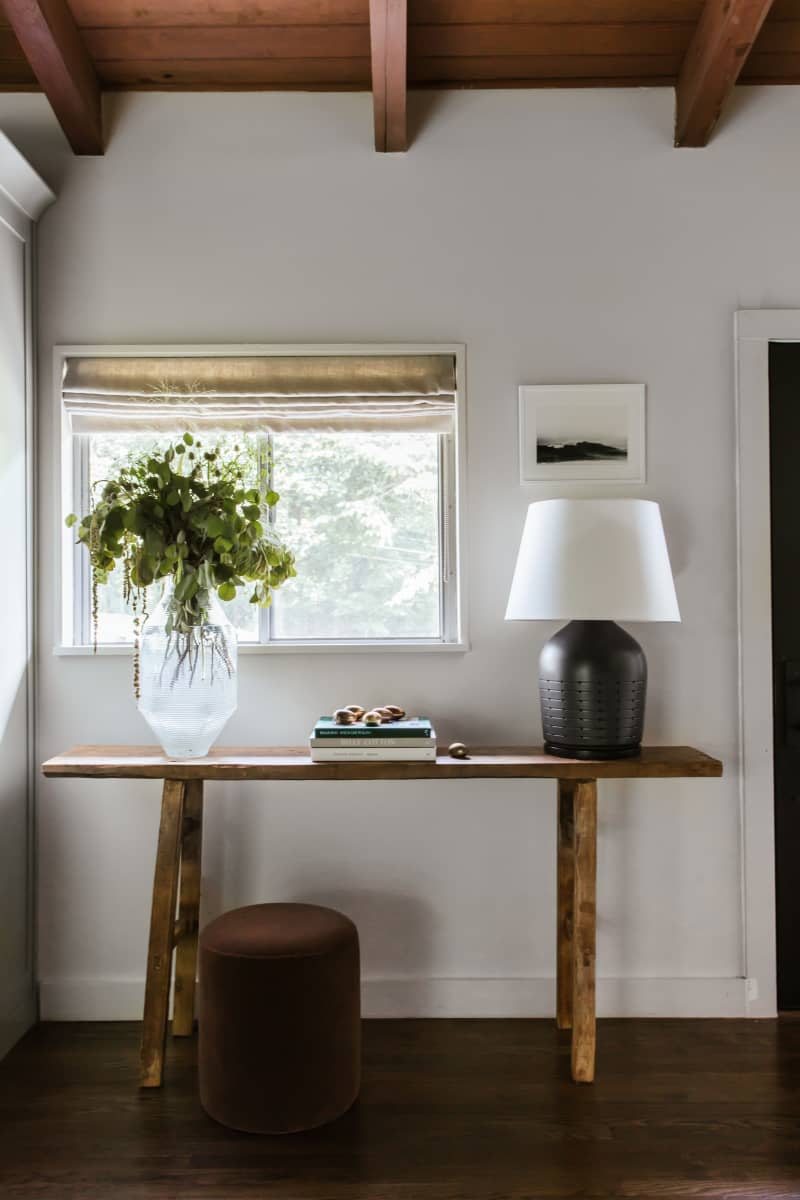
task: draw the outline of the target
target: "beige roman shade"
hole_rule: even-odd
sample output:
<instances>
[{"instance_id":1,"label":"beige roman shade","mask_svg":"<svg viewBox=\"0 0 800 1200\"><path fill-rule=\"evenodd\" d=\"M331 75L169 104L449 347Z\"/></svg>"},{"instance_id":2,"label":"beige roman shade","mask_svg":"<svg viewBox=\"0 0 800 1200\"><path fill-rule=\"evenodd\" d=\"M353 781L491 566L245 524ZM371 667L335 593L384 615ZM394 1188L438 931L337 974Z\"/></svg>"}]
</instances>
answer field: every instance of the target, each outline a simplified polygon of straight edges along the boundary
<instances>
[{"instance_id":1,"label":"beige roman shade","mask_svg":"<svg viewBox=\"0 0 800 1200\"><path fill-rule=\"evenodd\" d=\"M74 433L198 430L207 429L258 431L392 430L450 432L454 424L456 380L454 355L388 355L266 356L208 357L70 357L66 360L62 389L64 405Z\"/></svg>"}]
</instances>

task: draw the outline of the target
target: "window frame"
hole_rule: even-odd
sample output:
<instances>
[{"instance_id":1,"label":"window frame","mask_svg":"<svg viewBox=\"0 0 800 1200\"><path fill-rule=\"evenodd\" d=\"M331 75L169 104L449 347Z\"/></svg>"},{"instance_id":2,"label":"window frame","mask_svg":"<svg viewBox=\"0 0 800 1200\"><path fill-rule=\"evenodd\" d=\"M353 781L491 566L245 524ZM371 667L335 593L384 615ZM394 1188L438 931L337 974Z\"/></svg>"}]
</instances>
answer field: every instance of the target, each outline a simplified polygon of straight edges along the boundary
<instances>
[{"instance_id":1,"label":"window frame","mask_svg":"<svg viewBox=\"0 0 800 1200\"><path fill-rule=\"evenodd\" d=\"M92 655L88 578L81 566L81 548L74 545L74 534L64 527L63 516L77 510L88 486L88 435L73 435L62 401L61 382L67 357L205 357L325 355L391 355L452 354L456 361L455 421L453 434L439 434L439 466L440 486L439 527L441 634L439 638L345 639L271 639L271 610L259 611L259 642L240 642L240 653L328 652L459 651L467 650L464 578L463 497L465 450L465 405L466 355L464 344L418 343L345 344L83 345L57 345L53 350L55 425L58 430L56 468L58 504L57 522L62 532L57 544L54 654L61 655ZM100 643L95 652L100 655L131 655L131 643Z\"/></svg>"}]
</instances>

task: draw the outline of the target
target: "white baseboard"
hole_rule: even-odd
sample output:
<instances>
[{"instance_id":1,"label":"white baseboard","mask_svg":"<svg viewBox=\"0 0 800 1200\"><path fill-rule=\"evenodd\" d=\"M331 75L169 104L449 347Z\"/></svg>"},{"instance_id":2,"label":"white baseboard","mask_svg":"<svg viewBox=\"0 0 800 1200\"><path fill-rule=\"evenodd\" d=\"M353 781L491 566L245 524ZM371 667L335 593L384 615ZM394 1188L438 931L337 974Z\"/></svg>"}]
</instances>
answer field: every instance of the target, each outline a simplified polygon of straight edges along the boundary
<instances>
[{"instance_id":1,"label":"white baseboard","mask_svg":"<svg viewBox=\"0 0 800 1200\"><path fill-rule=\"evenodd\" d=\"M366 979L362 986L363 1014L367 1018L428 1017L478 1018L551 1017L555 1006L555 981L551 978L428 978ZM602 978L597 980L597 1009L599 1017L744 1017L748 1015L748 980L737 978ZM102 979L54 980L40 981L41 1020L85 1021L92 1020L140 1020L142 1013L144 986L142 979Z\"/></svg>"},{"instance_id":2,"label":"white baseboard","mask_svg":"<svg viewBox=\"0 0 800 1200\"><path fill-rule=\"evenodd\" d=\"M555 979L539 978L439 978L368 980L363 985L364 1015L370 1017L478 1017L482 1018L551 1017L555 1011ZM745 980L738 978L599 978L597 982L597 1012L599 1017L746 1017Z\"/></svg>"},{"instance_id":3,"label":"white baseboard","mask_svg":"<svg viewBox=\"0 0 800 1200\"><path fill-rule=\"evenodd\" d=\"M23 975L4 980L0 984L0 1057L1 1059L36 1021L35 988L30 978Z\"/></svg>"}]
</instances>

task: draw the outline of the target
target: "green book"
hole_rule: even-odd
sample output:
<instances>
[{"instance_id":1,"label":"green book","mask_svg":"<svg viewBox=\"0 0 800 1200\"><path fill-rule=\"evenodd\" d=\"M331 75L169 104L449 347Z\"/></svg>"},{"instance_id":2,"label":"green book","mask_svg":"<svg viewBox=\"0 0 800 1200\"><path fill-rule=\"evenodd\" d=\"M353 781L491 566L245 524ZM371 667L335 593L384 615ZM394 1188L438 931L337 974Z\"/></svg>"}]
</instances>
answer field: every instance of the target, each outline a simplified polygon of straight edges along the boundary
<instances>
[{"instance_id":1,"label":"green book","mask_svg":"<svg viewBox=\"0 0 800 1200\"><path fill-rule=\"evenodd\" d=\"M435 734L429 719L420 717L410 718L378 725L367 725L362 720L349 725L338 725L331 716L320 717L315 726L312 735L314 739L386 738L434 738Z\"/></svg>"}]
</instances>

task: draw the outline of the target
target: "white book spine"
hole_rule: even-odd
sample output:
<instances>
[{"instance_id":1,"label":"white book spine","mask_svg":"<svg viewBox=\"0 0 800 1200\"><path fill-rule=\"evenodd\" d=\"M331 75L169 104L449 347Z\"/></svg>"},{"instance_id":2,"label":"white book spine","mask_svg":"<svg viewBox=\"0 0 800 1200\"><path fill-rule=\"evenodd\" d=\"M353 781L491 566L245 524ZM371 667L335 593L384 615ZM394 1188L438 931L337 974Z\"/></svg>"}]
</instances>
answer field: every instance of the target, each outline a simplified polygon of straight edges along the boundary
<instances>
[{"instance_id":1,"label":"white book spine","mask_svg":"<svg viewBox=\"0 0 800 1200\"><path fill-rule=\"evenodd\" d=\"M435 745L402 749L383 747L343 747L323 748L316 746L310 746L310 757L313 762L350 761L428 761L436 759L436 749Z\"/></svg>"},{"instance_id":2,"label":"white book spine","mask_svg":"<svg viewBox=\"0 0 800 1200\"><path fill-rule=\"evenodd\" d=\"M309 740L309 746L329 749L350 747L355 748L400 749L435 748L435 738L416 738L368 737L364 738L354 737L347 738L325 737L316 737L312 736Z\"/></svg>"}]
</instances>

